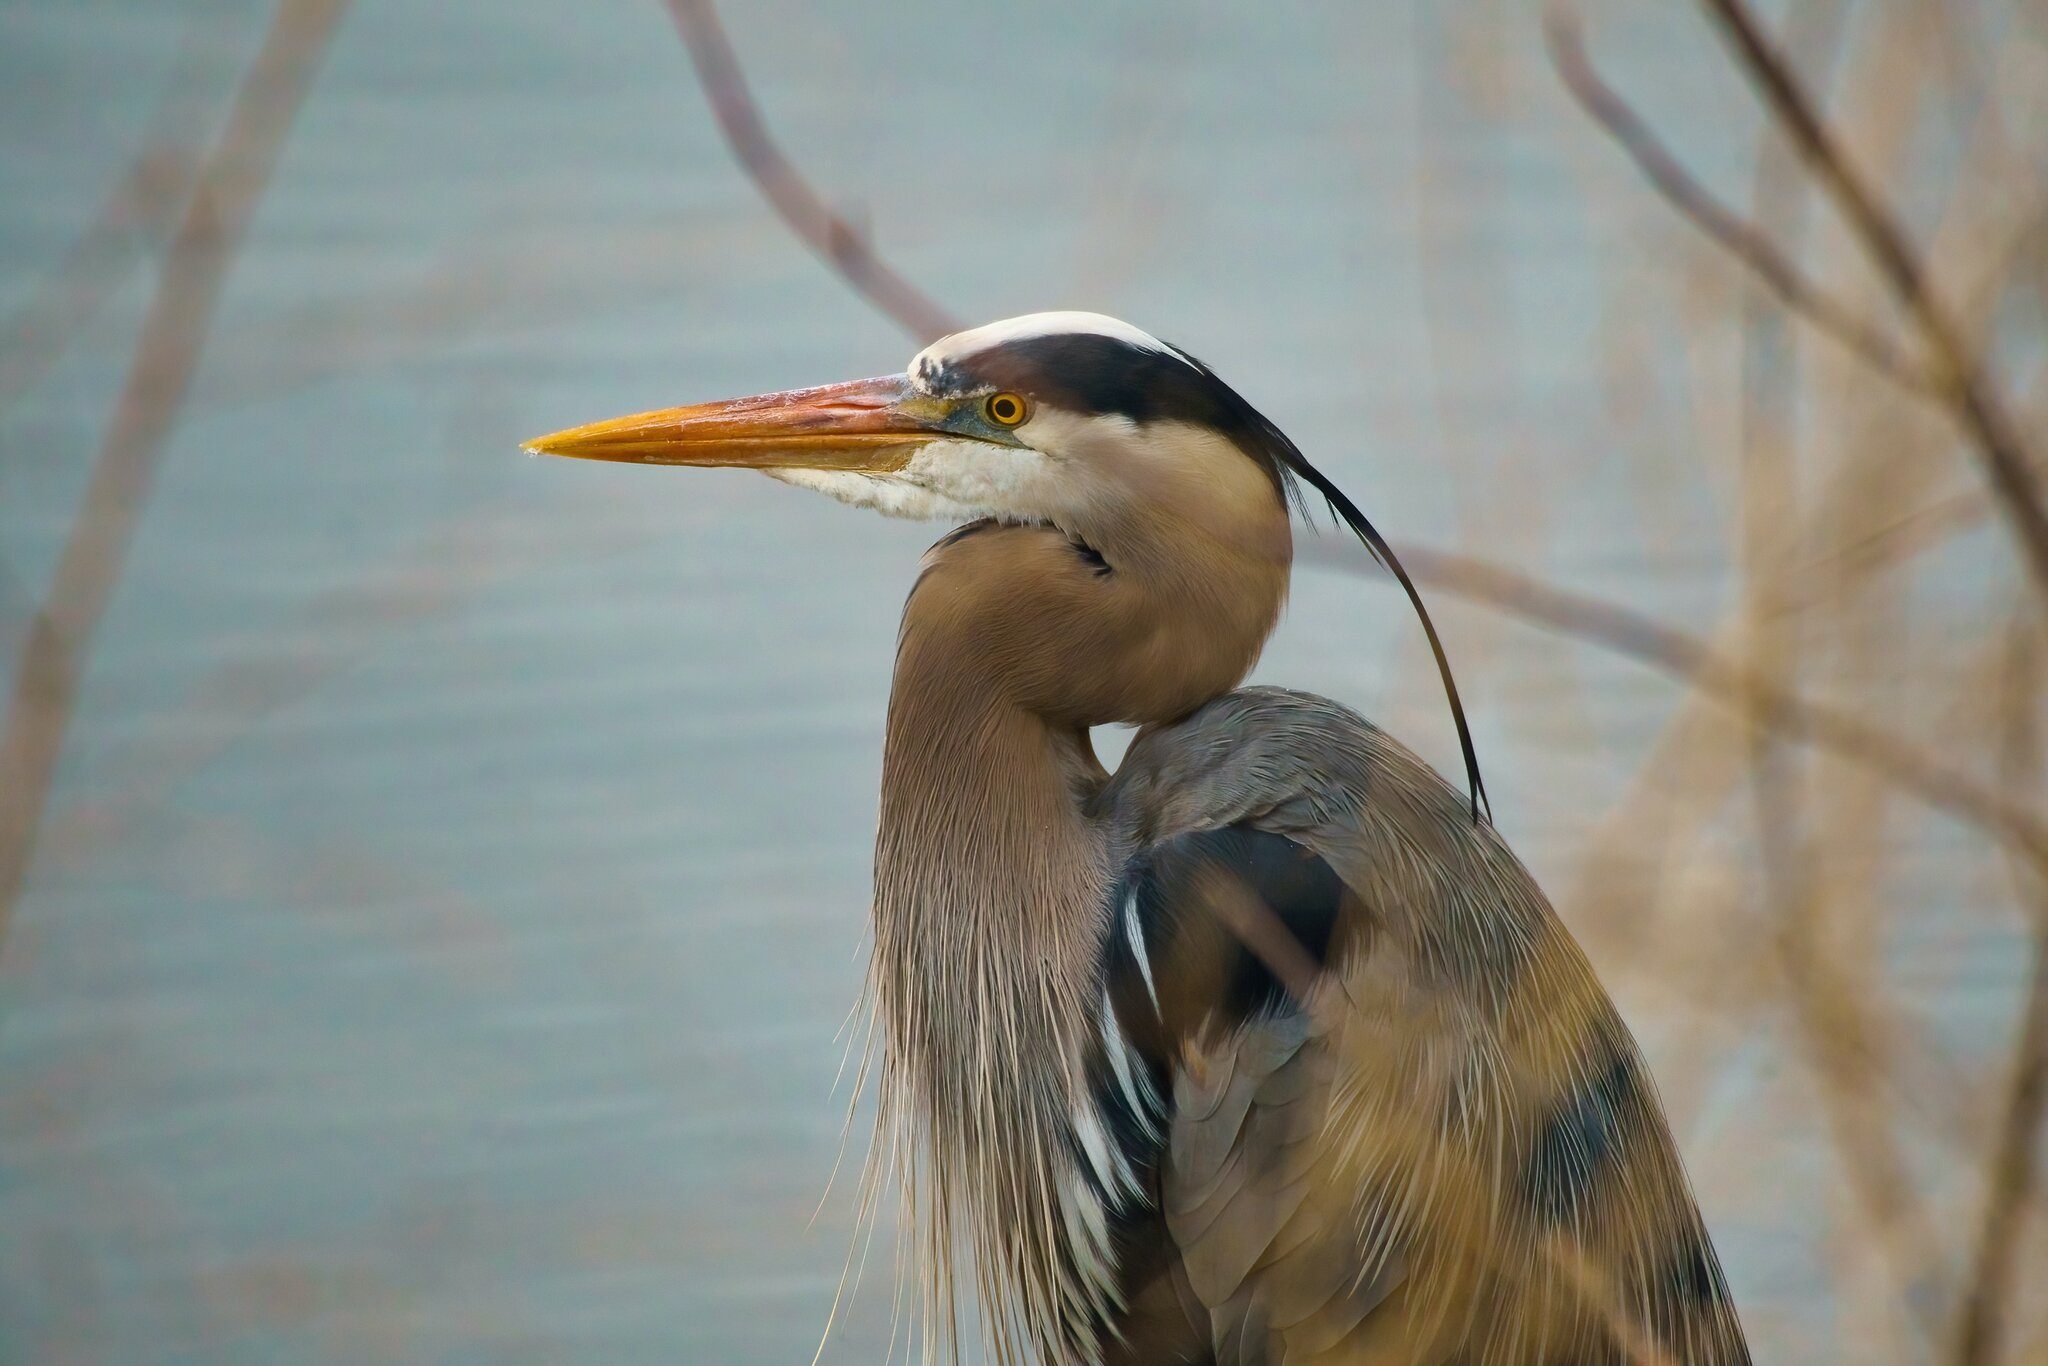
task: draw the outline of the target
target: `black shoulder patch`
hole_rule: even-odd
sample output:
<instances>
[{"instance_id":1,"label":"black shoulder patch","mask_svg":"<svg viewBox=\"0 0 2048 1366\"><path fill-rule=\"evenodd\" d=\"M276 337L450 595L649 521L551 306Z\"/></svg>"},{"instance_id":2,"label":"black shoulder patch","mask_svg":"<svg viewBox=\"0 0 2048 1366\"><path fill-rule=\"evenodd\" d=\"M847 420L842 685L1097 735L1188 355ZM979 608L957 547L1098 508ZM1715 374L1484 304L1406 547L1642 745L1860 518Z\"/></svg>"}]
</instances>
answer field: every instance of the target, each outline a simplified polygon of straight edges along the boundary
<instances>
[{"instance_id":1,"label":"black shoulder patch","mask_svg":"<svg viewBox=\"0 0 2048 1366\"><path fill-rule=\"evenodd\" d=\"M1647 1312L1647 1325L1676 1361L1712 1361L1721 1366L1745 1366L1750 1361L1720 1264L1703 1227L1695 1219L1686 1221L1670 1235L1669 1250L1660 1260L1653 1252L1640 1270L1644 1281L1631 1295Z\"/></svg>"},{"instance_id":2,"label":"black shoulder patch","mask_svg":"<svg viewBox=\"0 0 2048 1366\"><path fill-rule=\"evenodd\" d=\"M1693 1309L1723 1305L1729 1301L1729 1293L1719 1261L1701 1228L1694 1227L1686 1229L1663 1272L1663 1287L1681 1304Z\"/></svg>"},{"instance_id":3,"label":"black shoulder patch","mask_svg":"<svg viewBox=\"0 0 2048 1366\"><path fill-rule=\"evenodd\" d=\"M1220 874L1241 884L1287 929L1314 963L1324 966L1338 946L1341 908L1348 890L1332 868L1307 848L1283 836L1243 825L1183 835L1157 846L1127 873L1121 913L1135 917L1137 934L1112 935L1108 968L1138 968L1132 941L1142 941L1161 1000L1177 1018L1166 1021L1169 1029L1188 1028L1205 1016L1225 1025L1293 1004L1287 989L1264 962L1237 939L1205 901L1205 881ZM1182 999L1192 989L1198 999Z\"/></svg>"},{"instance_id":4,"label":"black shoulder patch","mask_svg":"<svg viewBox=\"0 0 2048 1366\"><path fill-rule=\"evenodd\" d=\"M1536 1135L1523 1172L1524 1195L1540 1216L1551 1221L1565 1220L1584 1205L1594 1184L1612 1165L1632 1136L1652 1121L1633 1050L1625 1044L1608 1047L1599 1071L1586 1077L1557 1098Z\"/></svg>"},{"instance_id":5,"label":"black shoulder patch","mask_svg":"<svg viewBox=\"0 0 2048 1366\"><path fill-rule=\"evenodd\" d=\"M1136 1200L1114 1190L1102 1190L1128 1293L1148 1262L1147 1239L1160 1237L1159 1168L1170 1120L1172 1072L1182 1041L1203 1025L1229 1025L1290 1005L1288 989L1237 938L1207 901L1217 874L1234 878L1253 894L1320 965L1344 942L1340 911L1348 891L1327 863L1293 840L1247 827L1231 827L1181 836L1144 851L1125 869L1108 906L1100 960L1106 1026L1100 1047L1089 1059L1090 1084L1108 1144L1124 1160L1146 1193Z\"/></svg>"}]
</instances>

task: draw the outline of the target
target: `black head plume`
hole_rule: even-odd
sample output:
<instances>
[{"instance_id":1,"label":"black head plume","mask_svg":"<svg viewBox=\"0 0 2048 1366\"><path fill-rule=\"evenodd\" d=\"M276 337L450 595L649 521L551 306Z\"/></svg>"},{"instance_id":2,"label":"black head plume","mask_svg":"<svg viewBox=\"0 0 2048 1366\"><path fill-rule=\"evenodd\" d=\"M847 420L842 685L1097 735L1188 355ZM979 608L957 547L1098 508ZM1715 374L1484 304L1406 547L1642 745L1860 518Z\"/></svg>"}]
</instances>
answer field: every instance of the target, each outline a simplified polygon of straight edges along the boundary
<instances>
[{"instance_id":1,"label":"black head plume","mask_svg":"<svg viewBox=\"0 0 2048 1366\"><path fill-rule=\"evenodd\" d=\"M1295 450L1285 468L1321 493L1335 516L1342 520L1366 547L1369 553L1391 573L1407 596L1417 614L1431 648L1452 713L1468 777L1472 819L1476 822L1482 817L1491 822L1491 810L1478 763L1475 744L1444 647L1416 586L1388 543L1348 496Z\"/></svg>"},{"instance_id":2,"label":"black head plume","mask_svg":"<svg viewBox=\"0 0 2048 1366\"><path fill-rule=\"evenodd\" d=\"M1467 773L1472 820L1491 819L1491 809L1482 778L1472 734L1443 644L1417 588L1387 541L1351 499L1335 483L1313 465L1277 426L1193 358L1177 353L1210 378L1226 418L1213 422L1267 468L1306 522L1310 516L1296 480L1308 483L1324 498L1333 515L1350 528L1375 560L1391 573L1408 598L1421 623L1439 671L1453 719Z\"/></svg>"}]
</instances>

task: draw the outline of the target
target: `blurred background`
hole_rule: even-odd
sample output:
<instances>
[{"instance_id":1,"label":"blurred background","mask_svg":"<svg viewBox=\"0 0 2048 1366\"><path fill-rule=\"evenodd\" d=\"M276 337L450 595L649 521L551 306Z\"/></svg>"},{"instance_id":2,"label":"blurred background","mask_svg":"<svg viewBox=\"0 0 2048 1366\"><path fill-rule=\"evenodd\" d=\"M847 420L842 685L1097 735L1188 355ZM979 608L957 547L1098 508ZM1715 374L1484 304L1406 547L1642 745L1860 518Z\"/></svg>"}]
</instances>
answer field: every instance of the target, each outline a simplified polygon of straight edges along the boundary
<instances>
[{"instance_id":1,"label":"blurred background","mask_svg":"<svg viewBox=\"0 0 2048 1366\"><path fill-rule=\"evenodd\" d=\"M10 696L0 774L0 1361L43 1362L805 1361L817 1346L851 1242L863 1116L831 1194L851 1083L837 1074L861 970L880 738L896 616L933 527L889 523L754 477L521 459L521 437L618 412L899 369L917 344L788 232L724 141L674 19L657 0L420 5L394 0L0 0L0 655ZM827 204L848 260L865 245L968 321L1057 306L1112 311L1199 354L1299 441L1402 546L1436 611L1475 719L1499 826L1551 894L1644 1043L1761 1361L2048 1361L2048 1219L2042 1218L2048 589L1984 469L2048 458L2048 10L2034 0L1777 0L1756 15L1903 236L1945 332L1888 276L1705 6L1594 3L1544 14L1533 0L1291 5L748 1L723 16L763 120ZM1338 696L1455 773L1458 755L1421 633L1354 544L1304 536L1292 607L1256 677ZM834 1328L825 1361L879 1361L892 1336L886 1248Z\"/></svg>"}]
</instances>

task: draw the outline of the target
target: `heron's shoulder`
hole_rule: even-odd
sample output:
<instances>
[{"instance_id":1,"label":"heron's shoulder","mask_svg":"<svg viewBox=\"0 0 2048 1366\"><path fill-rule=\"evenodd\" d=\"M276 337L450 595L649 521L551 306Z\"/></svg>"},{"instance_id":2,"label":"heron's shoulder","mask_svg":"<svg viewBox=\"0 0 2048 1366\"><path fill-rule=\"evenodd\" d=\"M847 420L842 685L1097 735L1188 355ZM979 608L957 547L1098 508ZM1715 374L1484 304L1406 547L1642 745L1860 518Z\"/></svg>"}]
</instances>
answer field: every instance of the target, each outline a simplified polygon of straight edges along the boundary
<instances>
[{"instance_id":1,"label":"heron's shoulder","mask_svg":"<svg viewBox=\"0 0 2048 1366\"><path fill-rule=\"evenodd\" d=\"M1133 742L1125 767L1135 772L1149 769L1197 770L1230 763L1272 766L1331 765L1426 766L1385 732L1345 704L1317 694L1275 687L1249 687L1221 695L1178 721L1144 727Z\"/></svg>"},{"instance_id":2,"label":"heron's shoulder","mask_svg":"<svg viewBox=\"0 0 2048 1366\"><path fill-rule=\"evenodd\" d=\"M1400 742L1344 704L1313 693L1256 686L1224 694L1177 722L1143 728L1098 800L1098 813L1136 843L1151 843L1191 831L1244 823L1280 830L1351 824L1367 817L1456 833L1493 844L1489 828L1473 825L1462 794Z\"/></svg>"}]
</instances>

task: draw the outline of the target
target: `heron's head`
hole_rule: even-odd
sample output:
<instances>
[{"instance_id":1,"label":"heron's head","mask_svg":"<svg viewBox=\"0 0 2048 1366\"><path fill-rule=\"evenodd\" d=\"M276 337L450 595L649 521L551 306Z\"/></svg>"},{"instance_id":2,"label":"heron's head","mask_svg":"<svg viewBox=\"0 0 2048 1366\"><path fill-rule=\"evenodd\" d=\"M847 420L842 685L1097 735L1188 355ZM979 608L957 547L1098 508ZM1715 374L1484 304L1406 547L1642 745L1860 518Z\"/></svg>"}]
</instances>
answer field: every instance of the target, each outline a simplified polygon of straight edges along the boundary
<instances>
[{"instance_id":1,"label":"heron's head","mask_svg":"<svg viewBox=\"0 0 2048 1366\"><path fill-rule=\"evenodd\" d=\"M1048 312L1004 320L942 338L917 354L901 374L636 414L549 434L527 444L533 452L639 464L746 468L893 516L966 522L983 520L1056 530L1087 554L1083 564L1152 587L1151 597L1130 612L1153 623L1142 634L1160 638L1159 614L1188 617L1191 635L1242 637L1222 649L1225 688L1248 668L1280 608L1291 554L1287 504L1299 480L1313 486L1410 588L1375 530L1279 429L1197 359L1135 327L1098 313Z\"/></svg>"},{"instance_id":2,"label":"heron's head","mask_svg":"<svg viewBox=\"0 0 2048 1366\"><path fill-rule=\"evenodd\" d=\"M1283 494L1298 452L1276 428L1198 361L1135 327L1096 313L1051 312L1005 320L943 338L916 355L902 374L638 414L551 434L528 444L535 452L632 463L744 467L894 516L962 522L981 519L1054 526L1104 550L1146 526L1220 538L1284 561L1289 551Z\"/></svg>"}]
</instances>

